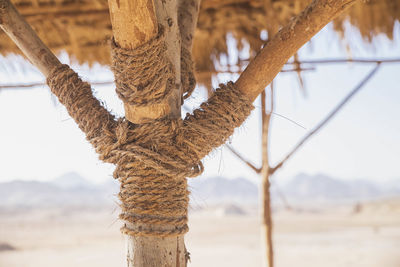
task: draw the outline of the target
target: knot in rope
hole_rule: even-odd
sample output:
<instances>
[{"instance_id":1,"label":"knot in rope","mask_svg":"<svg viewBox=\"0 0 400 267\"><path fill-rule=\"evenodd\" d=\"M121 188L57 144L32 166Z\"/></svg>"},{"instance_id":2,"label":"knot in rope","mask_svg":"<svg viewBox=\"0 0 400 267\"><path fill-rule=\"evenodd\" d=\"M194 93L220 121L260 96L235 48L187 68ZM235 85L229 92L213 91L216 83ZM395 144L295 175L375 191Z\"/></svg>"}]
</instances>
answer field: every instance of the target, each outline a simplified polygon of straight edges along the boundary
<instances>
[{"instance_id":1,"label":"knot in rope","mask_svg":"<svg viewBox=\"0 0 400 267\"><path fill-rule=\"evenodd\" d=\"M161 120L150 123L137 125L125 120L120 120L112 137L116 138L109 150L99 156L103 160L117 165L113 175L122 183L119 195L122 211L120 218L129 223L122 228L122 232L130 235L161 236L170 236L181 235L188 231L187 222L187 208L189 200L186 177L196 177L203 171L203 165L193 152L188 151L187 147L176 137L182 133L182 119L178 120Z\"/></svg>"}]
</instances>

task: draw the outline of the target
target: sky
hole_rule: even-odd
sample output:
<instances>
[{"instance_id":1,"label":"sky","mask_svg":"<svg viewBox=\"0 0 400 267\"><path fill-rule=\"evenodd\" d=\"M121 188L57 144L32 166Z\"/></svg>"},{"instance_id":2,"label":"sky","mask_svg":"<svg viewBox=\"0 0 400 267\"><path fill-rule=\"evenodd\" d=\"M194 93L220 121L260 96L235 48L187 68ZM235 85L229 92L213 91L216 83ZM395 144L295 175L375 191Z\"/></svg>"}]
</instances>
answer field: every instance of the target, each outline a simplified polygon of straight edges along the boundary
<instances>
[{"instance_id":1,"label":"sky","mask_svg":"<svg viewBox=\"0 0 400 267\"><path fill-rule=\"evenodd\" d=\"M400 178L400 64L381 65L378 72L372 79L340 112L334 119L299 150L274 177L283 181L300 173L316 174L321 173L343 179L367 178L377 181ZM69 172L76 172L95 183L100 183L112 179L113 166L99 161L94 151L74 122L45 85L30 89L9 89L0 91L0 182L17 179L28 180L50 180ZM374 65L344 64L335 65L317 65L315 70L304 72L306 97L299 88L295 73L280 73L275 81L275 113L272 117L270 155L272 164L277 162L336 105L373 69ZM348 45L337 37L329 25L299 52L300 59L339 58L349 57L360 58L400 58L400 26L396 25L395 36L393 42L380 35L371 45L362 44L360 35L351 28L347 33ZM245 157L258 166L261 158L260 133L260 99L254 102L255 109L249 118L228 141L231 145ZM205 171L202 177L223 176L229 178L244 177L256 182L261 178L233 156L224 146L217 149L204 159ZM43 82L43 76L19 56L10 56L6 58L0 58L0 84ZM114 78L108 68L97 65L91 66L72 64L73 68L87 81L108 81ZM107 108L116 114L123 115L122 102L117 98L113 86L94 86L94 94L106 103ZM200 104L205 98L204 92L199 87L186 105L188 109ZM59 58L66 63L70 63L69 57L64 54ZM219 82L230 77L221 76Z\"/></svg>"}]
</instances>

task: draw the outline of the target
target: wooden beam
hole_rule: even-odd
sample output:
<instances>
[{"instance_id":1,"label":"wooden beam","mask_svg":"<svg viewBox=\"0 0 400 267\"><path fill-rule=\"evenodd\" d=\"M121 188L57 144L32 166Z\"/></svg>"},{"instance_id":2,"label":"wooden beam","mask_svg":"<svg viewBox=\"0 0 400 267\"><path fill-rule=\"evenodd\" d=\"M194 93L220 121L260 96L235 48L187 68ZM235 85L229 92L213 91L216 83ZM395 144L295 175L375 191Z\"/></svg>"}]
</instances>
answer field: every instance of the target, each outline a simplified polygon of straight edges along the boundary
<instances>
[{"instance_id":1,"label":"wooden beam","mask_svg":"<svg viewBox=\"0 0 400 267\"><path fill-rule=\"evenodd\" d=\"M7 0L0 0L0 27L13 41L17 45L32 64L38 68L41 73L47 78L51 70L57 66L61 65L60 61L57 58L44 44L25 20L17 11L13 5Z\"/></svg>"},{"instance_id":2,"label":"wooden beam","mask_svg":"<svg viewBox=\"0 0 400 267\"><path fill-rule=\"evenodd\" d=\"M302 13L297 16L285 27L280 30L271 40L267 42L262 50L258 54L249 64L245 70L240 76L235 85L247 96L253 101L275 77L280 71L287 61L307 42L325 26L336 17L354 4L358 0L314 0Z\"/></svg>"}]
</instances>

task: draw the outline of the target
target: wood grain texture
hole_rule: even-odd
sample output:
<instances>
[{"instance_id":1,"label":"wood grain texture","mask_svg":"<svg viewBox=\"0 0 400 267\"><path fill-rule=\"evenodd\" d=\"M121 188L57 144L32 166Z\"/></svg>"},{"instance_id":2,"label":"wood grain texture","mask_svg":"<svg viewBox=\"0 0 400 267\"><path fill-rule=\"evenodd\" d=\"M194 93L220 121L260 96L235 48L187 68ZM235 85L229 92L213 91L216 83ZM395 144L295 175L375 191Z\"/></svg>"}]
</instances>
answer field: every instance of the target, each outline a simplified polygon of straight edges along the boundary
<instances>
[{"instance_id":1,"label":"wood grain texture","mask_svg":"<svg viewBox=\"0 0 400 267\"><path fill-rule=\"evenodd\" d=\"M117 44L123 48L129 49L133 49L155 37L158 31L157 20L155 14L155 8L152 0L131 0L127 1L123 0L108 0L114 38Z\"/></svg>"}]
</instances>

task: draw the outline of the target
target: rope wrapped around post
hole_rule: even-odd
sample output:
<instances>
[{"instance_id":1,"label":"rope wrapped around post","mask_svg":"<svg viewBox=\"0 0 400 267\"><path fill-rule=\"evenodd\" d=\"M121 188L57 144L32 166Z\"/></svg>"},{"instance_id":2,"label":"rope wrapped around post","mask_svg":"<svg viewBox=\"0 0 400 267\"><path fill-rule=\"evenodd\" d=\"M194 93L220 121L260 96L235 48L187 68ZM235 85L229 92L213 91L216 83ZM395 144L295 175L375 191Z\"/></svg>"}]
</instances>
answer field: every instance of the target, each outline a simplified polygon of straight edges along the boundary
<instances>
[{"instance_id":1,"label":"rope wrapped around post","mask_svg":"<svg viewBox=\"0 0 400 267\"><path fill-rule=\"evenodd\" d=\"M184 120L164 118L143 124L134 124L124 119L117 120L107 112L93 95L89 84L85 83L68 66L64 65L53 70L47 81L52 91L67 108L69 113L85 133L89 142L93 145L101 160L117 165L113 176L121 182L119 197L122 211L120 218L128 223L121 229L123 233L134 236L157 236L161 237L182 235L188 231L187 221L189 196L186 178L198 176L203 170L201 159L216 147L220 146L247 117L253 108L252 103L237 90L232 82L221 86L209 100L201 105L193 114L188 114ZM113 64L118 94L124 101L138 105L153 103L168 95L175 83L169 62L166 58L163 29L157 37L138 49L128 51L112 45Z\"/></svg>"},{"instance_id":2,"label":"rope wrapped around post","mask_svg":"<svg viewBox=\"0 0 400 267\"><path fill-rule=\"evenodd\" d=\"M112 69L114 73L116 86L116 91L119 97L126 103L138 106L144 106L161 102L164 99L172 92L174 77L175 77L172 64L170 63L165 55L166 47L164 42L165 38L164 28L159 24L158 35L153 39L132 50L121 48L117 46L113 39L111 43Z\"/></svg>"}]
</instances>

